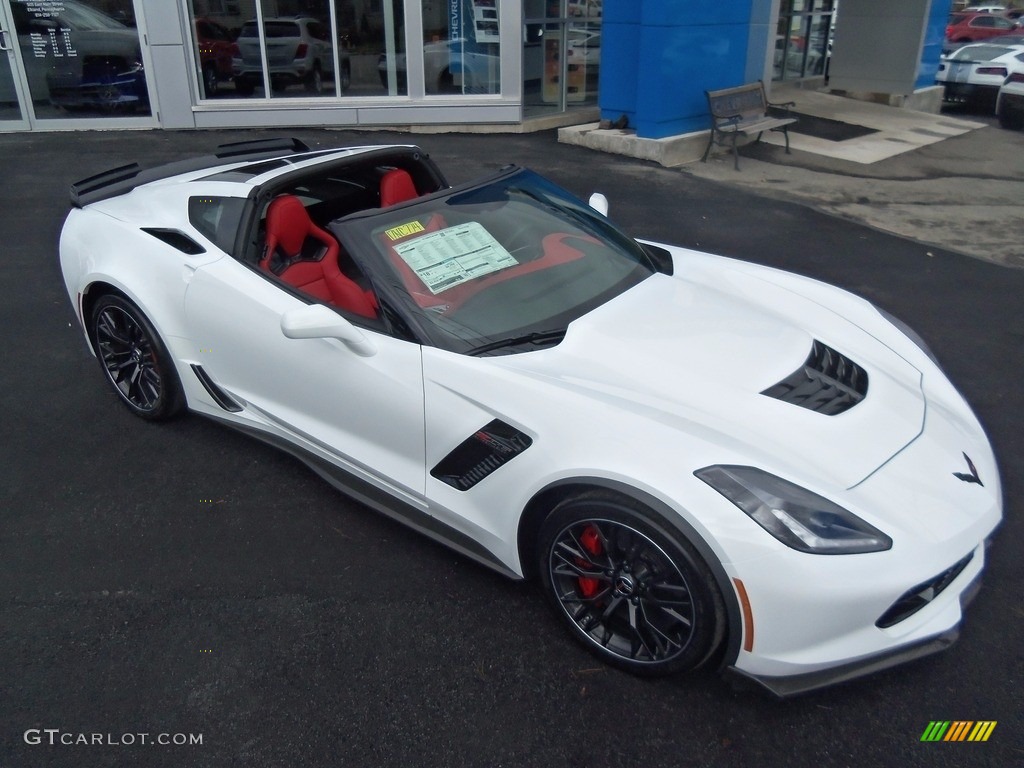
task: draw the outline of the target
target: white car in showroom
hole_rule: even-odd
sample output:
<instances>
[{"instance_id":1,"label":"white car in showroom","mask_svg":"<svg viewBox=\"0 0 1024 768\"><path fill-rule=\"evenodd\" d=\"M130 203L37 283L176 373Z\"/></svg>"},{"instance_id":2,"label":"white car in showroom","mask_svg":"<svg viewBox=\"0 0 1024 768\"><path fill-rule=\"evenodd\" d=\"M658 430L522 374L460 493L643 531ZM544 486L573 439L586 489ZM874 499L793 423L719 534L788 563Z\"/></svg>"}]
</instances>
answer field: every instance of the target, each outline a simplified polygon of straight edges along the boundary
<instances>
[{"instance_id":1,"label":"white car in showroom","mask_svg":"<svg viewBox=\"0 0 1024 768\"><path fill-rule=\"evenodd\" d=\"M68 294L106 382L127 408L144 419L159 420L190 410L287 450L352 497L515 579L535 578L568 631L604 661L640 675L664 675L711 665L784 696L885 668L950 646L984 567L987 542L1001 520L1003 503L997 463L982 427L915 332L863 299L805 277L701 252L630 238L609 221L601 195L586 204L535 173L514 166L453 189L424 151L412 146L371 146L311 151L299 142L284 139L225 145L215 155L144 170L133 163L76 183L60 240L60 261Z\"/></svg>"}]
</instances>

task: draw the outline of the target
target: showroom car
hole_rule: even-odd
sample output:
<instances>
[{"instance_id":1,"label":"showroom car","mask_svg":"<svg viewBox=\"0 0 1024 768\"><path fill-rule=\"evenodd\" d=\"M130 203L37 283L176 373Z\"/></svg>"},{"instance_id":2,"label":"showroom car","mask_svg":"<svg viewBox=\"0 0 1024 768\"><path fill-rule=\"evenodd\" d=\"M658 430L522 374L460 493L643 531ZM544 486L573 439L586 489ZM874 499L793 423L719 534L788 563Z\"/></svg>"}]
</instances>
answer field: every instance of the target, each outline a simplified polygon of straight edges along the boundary
<instances>
[{"instance_id":1,"label":"showroom car","mask_svg":"<svg viewBox=\"0 0 1024 768\"><path fill-rule=\"evenodd\" d=\"M1003 514L997 462L981 425L921 339L909 327L861 298L808 278L724 257L630 237L607 219L608 201L598 193L585 203L534 172L513 166L453 188L427 154L413 145L311 150L294 139L223 145L215 154L154 168L126 165L76 183L59 242L64 285L105 382L124 406L144 420L161 421L190 410L296 455L332 486L508 577L536 581L567 631L606 663L642 676L667 675L709 666L783 696L817 688L942 650L952 643L984 567L987 544Z\"/></svg>"},{"instance_id":2,"label":"showroom car","mask_svg":"<svg viewBox=\"0 0 1024 768\"><path fill-rule=\"evenodd\" d=\"M115 19L77 0L64 0L39 11L26 2L11 3L11 9L32 98L37 102L47 100L53 104L70 110L86 108L132 110L148 107L148 94L138 33Z\"/></svg>"},{"instance_id":3,"label":"showroom car","mask_svg":"<svg viewBox=\"0 0 1024 768\"><path fill-rule=\"evenodd\" d=\"M327 85L334 82L335 54L328 27L314 18L297 17L293 18L264 18L263 22L266 38L266 54L272 90L283 91L291 85L302 84L309 93L317 95L333 92ZM262 48L260 42L259 24L255 19L244 23L236 41L237 55L233 62L235 87L240 96L250 96L263 82ZM340 90L345 91L351 84L351 65L348 51L340 50Z\"/></svg>"},{"instance_id":4,"label":"showroom car","mask_svg":"<svg viewBox=\"0 0 1024 768\"><path fill-rule=\"evenodd\" d=\"M950 103L961 103L975 105L991 113L994 109L998 91L1011 70L1019 68L1024 61L1024 45L998 45L987 43L979 43L964 46L947 56L941 57L936 79L937 83L944 86L943 100Z\"/></svg>"}]
</instances>

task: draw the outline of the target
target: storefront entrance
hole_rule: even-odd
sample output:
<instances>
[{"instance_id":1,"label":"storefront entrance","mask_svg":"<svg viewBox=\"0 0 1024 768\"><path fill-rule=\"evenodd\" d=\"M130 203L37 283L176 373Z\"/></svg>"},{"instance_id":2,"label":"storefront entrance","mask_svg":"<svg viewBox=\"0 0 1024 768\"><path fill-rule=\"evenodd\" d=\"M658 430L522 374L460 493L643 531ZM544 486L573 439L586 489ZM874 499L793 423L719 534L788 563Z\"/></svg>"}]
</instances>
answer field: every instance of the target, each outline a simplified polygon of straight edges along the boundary
<instances>
[{"instance_id":1,"label":"storefront entrance","mask_svg":"<svg viewBox=\"0 0 1024 768\"><path fill-rule=\"evenodd\" d=\"M141 15L133 0L0 0L0 113L0 130L106 127L155 127L151 105L143 48L140 42Z\"/></svg>"},{"instance_id":2,"label":"storefront entrance","mask_svg":"<svg viewBox=\"0 0 1024 768\"><path fill-rule=\"evenodd\" d=\"M581 107L597 106L601 43L602 0L524 0L525 37L523 43L523 113L526 118L564 112Z\"/></svg>"},{"instance_id":3,"label":"storefront entrance","mask_svg":"<svg viewBox=\"0 0 1024 768\"><path fill-rule=\"evenodd\" d=\"M793 80L811 77L820 77L826 74L827 61L831 51L831 40L838 0L782 0L780 8L776 35L773 80Z\"/></svg>"}]
</instances>

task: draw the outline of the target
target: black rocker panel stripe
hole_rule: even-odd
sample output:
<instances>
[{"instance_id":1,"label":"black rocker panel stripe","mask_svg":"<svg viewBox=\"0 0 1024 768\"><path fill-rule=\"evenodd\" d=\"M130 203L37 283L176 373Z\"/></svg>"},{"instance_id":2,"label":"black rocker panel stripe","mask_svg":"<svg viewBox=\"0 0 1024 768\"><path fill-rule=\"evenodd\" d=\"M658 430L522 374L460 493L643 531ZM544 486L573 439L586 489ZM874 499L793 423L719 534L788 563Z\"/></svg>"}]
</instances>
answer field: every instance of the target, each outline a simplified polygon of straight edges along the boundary
<instances>
[{"instance_id":1,"label":"black rocker panel stripe","mask_svg":"<svg viewBox=\"0 0 1024 768\"><path fill-rule=\"evenodd\" d=\"M457 446L430 471L431 476L461 491L467 491L513 458L529 448L533 441L530 437L509 424L496 419L480 429Z\"/></svg>"}]
</instances>

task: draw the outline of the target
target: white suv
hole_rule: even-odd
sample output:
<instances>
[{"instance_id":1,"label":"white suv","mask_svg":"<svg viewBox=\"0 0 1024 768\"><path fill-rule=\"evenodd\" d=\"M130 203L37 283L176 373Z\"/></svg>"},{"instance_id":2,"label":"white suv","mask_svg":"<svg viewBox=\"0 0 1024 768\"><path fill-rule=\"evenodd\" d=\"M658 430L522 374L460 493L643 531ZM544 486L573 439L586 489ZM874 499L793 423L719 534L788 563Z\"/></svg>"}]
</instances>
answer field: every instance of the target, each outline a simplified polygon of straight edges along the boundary
<instances>
[{"instance_id":1,"label":"white suv","mask_svg":"<svg viewBox=\"0 0 1024 768\"><path fill-rule=\"evenodd\" d=\"M334 53L329 27L314 18L297 17L293 18L266 18L263 23L266 36L268 65L272 89L282 90L293 84L302 83L311 94L324 94L325 84L333 81L335 68ZM238 55L233 61L235 88L240 95L251 95L263 78L258 21L252 20L244 24L237 39ZM341 91L346 90L350 82L350 64L348 53L343 51L340 64L341 74Z\"/></svg>"}]
</instances>

